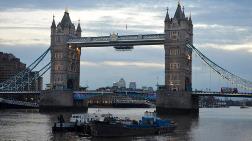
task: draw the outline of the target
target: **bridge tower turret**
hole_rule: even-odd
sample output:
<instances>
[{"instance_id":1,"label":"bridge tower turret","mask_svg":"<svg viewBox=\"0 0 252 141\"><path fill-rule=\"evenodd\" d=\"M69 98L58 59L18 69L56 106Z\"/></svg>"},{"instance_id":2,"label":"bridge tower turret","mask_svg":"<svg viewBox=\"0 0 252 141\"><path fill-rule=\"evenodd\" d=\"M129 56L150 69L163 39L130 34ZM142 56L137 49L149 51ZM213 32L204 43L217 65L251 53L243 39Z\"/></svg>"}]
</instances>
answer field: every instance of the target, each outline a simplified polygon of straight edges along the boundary
<instances>
[{"instance_id":1,"label":"bridge tower turret","mask_svg":"<svg viewBox=\"0 0 252 141\"><path fill-rule=\"evenodd\" d=\"M76 31L76 36L81 37L81 34L82 30L80 24L80 20L78 20L78 25Z\"/></svg>"},{"instance_id":2,"label":"bridge tower turret","mask_svg":"<svg viewBox=\"0 0 252 141\"><path fill-rule=\"evenodd\" d=\"M80 48L78 48L74 46L68 45L67 42L69 38L80 37L81 35L81 31L80 24L79 22L77 30L75 30L75 26L72 22L69 15L68 11L66 10L62 19L56 26L54 18L53 20L51 28L51 77L50 82L52 86L52 89L63 90L69 89L72 90L76 90L79 88L79 84L80 56L81 52Z\"/></svg>"},{"instance_id":3,"label":"bridge tower turret","mask_svg":"<svg viewBox=\"0 0 252 141\"><path fill-rule=\"evenodd\" d=\"M165 40L164 44L165 54L165 87L159 89L157 93L157 111L161 113L183 113L181 114L188 113L198 113L197 97L196 99L191 95L192 87L192 50L185 46L189 43L192 44L193 42L193 26L192 22L191 17L185 17L184 7L182 8L180 3L178 3L176 11L174 17L170 19L168 9L164 23Z\"/></svg>"}]
</instances>

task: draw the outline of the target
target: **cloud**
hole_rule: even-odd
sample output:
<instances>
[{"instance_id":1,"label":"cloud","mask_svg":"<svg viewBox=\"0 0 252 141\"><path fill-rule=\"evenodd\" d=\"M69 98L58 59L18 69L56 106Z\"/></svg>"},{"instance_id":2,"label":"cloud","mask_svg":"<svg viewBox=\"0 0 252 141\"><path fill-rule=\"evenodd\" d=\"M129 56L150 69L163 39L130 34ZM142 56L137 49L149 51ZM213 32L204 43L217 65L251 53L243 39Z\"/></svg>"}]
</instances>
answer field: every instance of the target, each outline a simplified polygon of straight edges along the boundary
<instances>
[{"instance_id":1,"label":"cloud","mask_svg":"<svg viewBox=\"0 0 252 141\"><path fill-rule=\"evenodd\" d=\"M95 0L89 1L77 0L74 2L67 0L45 0L41 2L37 0L16 0L8 1L0 0L0 39L1 51L7 51L14 54L27 62L32 60L42 53L45 48L49 46L50 42L50 29L53 13L58 24L64 13L64 8L68 6L71 19L76 25L80 18L83 31L82 35L86 37L89 36L98 36L109 35L109 33L116 32L120 35L129 34L164 33L163 23L167 5L170 10L169 13L172 18L177 5L177 1L171 0L137 0L139 1L131 0L120 1L112 0ZM218 64L230 66L237 65L234 72L239 72L246 74L250 77L250 69L244 68L244 64L248 64L251 57L245 53L252 52L252 30L251 26L252 22L251 18L252 14L250 6L252 1L246 0L238 2L233 0L228 1L210 0L206 1L198 0L191 0L189 1L184 1L182 5L185 5L186 15L191 11L194 25L194 41L198 44L196 47L208 48L206 55L219 61ZM144 81L140 83L150 83L154 80L147 76L152 76L158 73L164 74L164 50L163 46L136 46L132 52L115 52L113 48L94 48L83 49L82 56L84 58L81 62L81 66L87 66L91 69L81 69L90 73L83 78L85 78L97 85L103 86L107 84L106 80L123 76L125 73L125 79L132 77L138 77L145 72L141 71L147 67L153 75L145 73L142 77ZM94 79L101 69L108 70L105 76L100 74L101 79ZM220 50L225 50L217 60L215 56L219 54ZM201 69L197 66L193 66L193 71L196 72ZM33 54L27 55L27 48ZM231 58L223 60L225 55ZM128 29L124 29L127 23ZM101 84L99 80L105 80ZM121 71L121 75L117 73ZM236 56L236 59L231 57Z\"/></svg>"},{"instance_id":2,"label":"cloud","mask_svg":"<svg viewBox=\"0 0 252 141\"><path fill-rule=\"evenodd\" d=\"M119 66L130 67L128 66L143 68L164 68L164 64L151 62L135 62L119 61L104 61L103 63L104 65L115 66Z\"/></svg>"},{"instance_id":3,"label":"cloud","mask_svg":"<svg viewBox=\"0 0 252 141\"><path fill-rule=\"evenodd\" d=\"M99 64L94 62L84 61L80 61L80 65L83 66L87 66L94 67L99 66Z\"/></svg>"},{"instance_id":4,"label":"cloud","mask_svg":"<svg viewBox=\"0 0 252 141\"><path fill-rule=\"evenodd\" d=\"M78 19L82 20L81 21L81 25L83 29L83 36L95 36L108 35L113 32L119 33L120 35L125 34L134 34L157 33L163 33L163 19L160 18L160 13L156 12L148 11L143 11L139 12L139 8L126 7L126 8L117 7L112 9L95 8L91 10L84 9L82 10L74 10L70 11L70 16L73 23L77 24ZM16 9L4 11L0 12L0 38L5 41L0 43L3 44L22 45L25 44L41 44L48 45L50 42L50 29L52 18L53 12L55 16L55 21L58 23L61 19L63 15L63 10L38 10ZM130 15L135 12L134 16ZM126 23L128 27L126 31ZM38 39L40 40L34 40L34 38Z\"/></svg>"},{"instance_id":5,"label":"cloud","mask_svg":"<svg viewBox=\"0 0 252 141\"><path fill-rule=\"evenodd\" d=\"M165 10L165 7L169 5L170 8L175 8L177 2L173 0L147 0L149 1L143 0L137 0L139 1L131 0L126 0L122 1L114 0L91 0L87 1L83 0L75 0L74 2L67 0L53 0L55 1L47 0L43 0L43 2L41 2L37 0L22 0L24 1L16 0L12 0L11 2L2 0L1 2L0 0L0 8L1 10L5 10L14 8L15 9L19 8L40 9L47 9L45 10L52 9L63 9L67 6L71 9L75 9L79 10L84 9L92 9L90 10L97 8L104 8L109 9L117 7L123 8L126 7L135 7L140 5L140 6L145 8L160 9L162 6Z\"/></svg>"},{"instance_id":6,"label":"cloud","mask_svg":"<svg viewBox=\"0 0 252 141\"><path fill-rule=\"evenodd\" d=\"M202 67L198 66L195 66L193 63L192 69L193 71L198 72L202 70Z\"/></svg>"},{"instance_id":7,"label":"cloud","mask_svg":"<svg viewBox=\"0 0 252 141\"><path fill-rule=\"evenodd\" d=\"M248 43L234 44L215 44L211 43L201 44L197 46L204 48L209 48L220 49L228 51L235 51L240 50L248 52L251 52L252 48L252 42L246 42Z\"/></svg>"},{"instance_id":8,"label":"cloud","mask_svg":"<svg viewBox=\"0 0 252 141\"><path fill-rule=\"evenodd\" d=\"M195 25L194 23L194 27L195 29L204 30L212 30L225 31L229 31L227 32L234 31L241 32L248 31L248 29L246 27L240 26L224 25L216 24L208 24L196 23Z\"/></svg>"},{"instance_id":9,"label":"cloud","mask_svg":"<svg viewBox=\"0 0 252 141\"><path fill-rule=\"evenodd\" d=\"M97 62L85 61L81 61L80 64L82 66L97 67L101 66L100 67L104 66L121 67L129 67L146 68L159 68L164 69L164 64L160 63L150 62L132 61L105 61Z\"/></svg>"},{"instance_id":10,"label":"cloud","mask_svg":"<svg viewBox=\"0 0 252 141\"><path fill-rule=\"evenodd\" d=\"M154 48L156 51L159 50L164 50L164 45L150 45L146 46L137 46L133 48L145 49L143 50L149 50L153 51Z\"/></svg>"}]
</instances>

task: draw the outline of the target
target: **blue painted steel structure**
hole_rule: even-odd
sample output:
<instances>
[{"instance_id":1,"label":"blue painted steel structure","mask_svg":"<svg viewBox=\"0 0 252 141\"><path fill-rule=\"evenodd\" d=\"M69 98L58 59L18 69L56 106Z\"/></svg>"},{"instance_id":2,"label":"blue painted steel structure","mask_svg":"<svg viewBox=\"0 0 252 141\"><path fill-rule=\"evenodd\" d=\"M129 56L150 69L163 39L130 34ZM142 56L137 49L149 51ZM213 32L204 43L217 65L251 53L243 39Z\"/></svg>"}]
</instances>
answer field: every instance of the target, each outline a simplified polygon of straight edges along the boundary
<instances>
[{"instance_id":1,"label":"blue painted steel structure","mask_svg":"<svg viewBox=\"0 0 252 141\"><path fill-rule=\"evenodd\" d=\"M73 99L76 100L85 100L95 97L100 96L114 94L111 92L94 92L96 91L92 92L86 92L76 91L74 92L73 93Z\"/></svg>"}]
</instances>

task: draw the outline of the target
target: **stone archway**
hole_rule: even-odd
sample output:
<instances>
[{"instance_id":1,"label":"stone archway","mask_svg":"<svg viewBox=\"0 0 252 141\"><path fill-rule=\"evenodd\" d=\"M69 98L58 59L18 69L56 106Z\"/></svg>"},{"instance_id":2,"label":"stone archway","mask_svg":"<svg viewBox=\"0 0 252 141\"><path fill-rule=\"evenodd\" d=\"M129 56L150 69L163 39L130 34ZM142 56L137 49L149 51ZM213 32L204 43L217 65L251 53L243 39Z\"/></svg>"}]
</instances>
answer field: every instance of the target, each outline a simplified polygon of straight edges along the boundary
<instances>
[{"instance_id":1,"label":"stone archway","mask_svg":"<svg viewBox=\"0 0 252 141\"><path fill-rule=\"evenodd\" d=\"M71 89L72 91L74 88L74 81L72 79L68 79L67 84L67 89Z\"/></svg>"},{"instance_id":2,"label":"stone archway","mask_svg":"<svg viewBox=\"0 0 252 141\"><path fill-rule=\"evenodd\" d=\"M187 76L185 79L185 91L191 91L191 85L190 80Z\"/></svg>"}]
</instances>

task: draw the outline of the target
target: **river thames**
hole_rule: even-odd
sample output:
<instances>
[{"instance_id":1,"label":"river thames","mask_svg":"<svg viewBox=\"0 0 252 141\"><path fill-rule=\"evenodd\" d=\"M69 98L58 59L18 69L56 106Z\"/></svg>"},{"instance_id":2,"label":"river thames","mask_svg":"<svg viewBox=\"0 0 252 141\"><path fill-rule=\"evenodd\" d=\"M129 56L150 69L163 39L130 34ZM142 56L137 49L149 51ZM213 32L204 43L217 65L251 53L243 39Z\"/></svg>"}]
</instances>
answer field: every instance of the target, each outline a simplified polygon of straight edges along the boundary
<instances>
[{"instance_id":1,"label":"river thames","mask_svg":"<svg viewBox=\"0 0 252 141\"><path fill-rule=\"evenodd\" d=\"M229 108L204 108L200 109L199 118L184 116L160 116L163 118L170 118L174 120L178 123L178 127L174 133L167 134L154 136L134 137L112 138L89 138L81 137L76 133L62 133L52 134L51 128L59 113L48 114L40 113L36 110L1 110L0 115L0 140L23 141L23 140L38 141L99 141L99 140L106 141L112 141L110 140L119 141L128 141L132 140L137 141L197 141L252 141L252 108L245 109L241 109L238 107L231 107ZM143 114L146 110L150 111L154 111L156 109L147 109L137 108L125 109L103 108L99 108L100 113L111 113L119 117L123 117L127 116L133 119L140 119ZM94 113L99 109L93 108L89 108L88 113ZM71 113L64 113L64 116L68 119L71 115Z\"/></svg>"}]
</instances>

